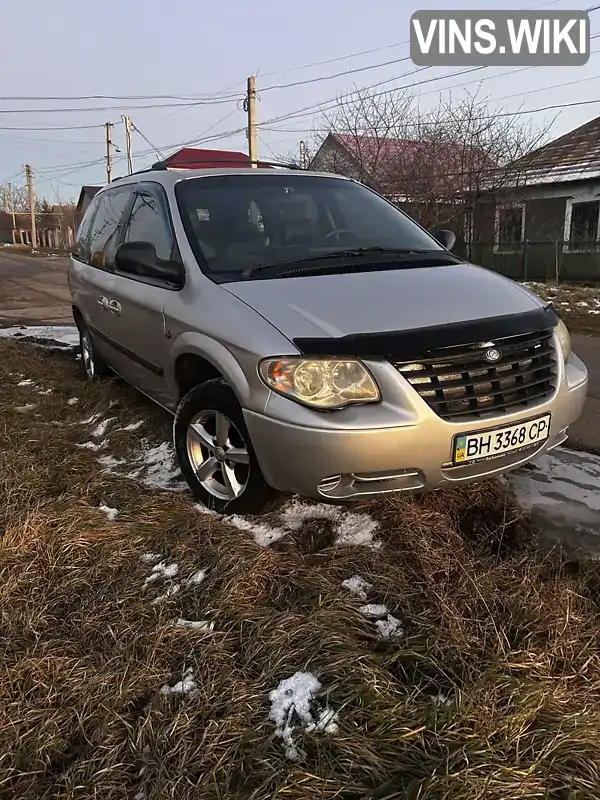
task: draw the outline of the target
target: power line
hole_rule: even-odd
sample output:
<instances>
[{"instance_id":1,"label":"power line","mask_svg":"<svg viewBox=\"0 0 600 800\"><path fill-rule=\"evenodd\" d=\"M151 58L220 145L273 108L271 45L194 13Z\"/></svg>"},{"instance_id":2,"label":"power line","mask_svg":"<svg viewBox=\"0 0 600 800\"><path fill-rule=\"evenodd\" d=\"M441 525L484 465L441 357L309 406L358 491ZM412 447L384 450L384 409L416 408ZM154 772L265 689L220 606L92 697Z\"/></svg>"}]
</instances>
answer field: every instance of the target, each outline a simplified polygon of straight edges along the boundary
<instances>
[{"instance_id":1,"label":"power line","mask_svg":"<svg viewBox=\"0 0 600 800\"><path fill-rule=\"evenodd\" d=\"M302 65L281 70L272 71L267 73L257 73L257 77L263 78L281 74L287 74L292 72L299 71L342 61L391 49L405 45L410 43L410 40L405 40L387 45L344 55L324 60ZM528 10L533 10L550 5L556 4L560 0L547 0L534 6ZM585 9L589 12L593 10L597 10L597 7L590 9Z\"/></svg>"}]
</instances>

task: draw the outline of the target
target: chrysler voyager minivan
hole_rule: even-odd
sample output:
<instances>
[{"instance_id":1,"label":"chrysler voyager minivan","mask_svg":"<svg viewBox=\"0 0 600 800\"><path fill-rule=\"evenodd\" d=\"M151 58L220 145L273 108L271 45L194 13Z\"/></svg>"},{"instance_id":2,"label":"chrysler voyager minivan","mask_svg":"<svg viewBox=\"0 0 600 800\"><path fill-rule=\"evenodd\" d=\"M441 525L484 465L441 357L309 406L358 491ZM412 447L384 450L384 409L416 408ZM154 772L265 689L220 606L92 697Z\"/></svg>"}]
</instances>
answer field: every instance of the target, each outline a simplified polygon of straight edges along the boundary
<instances>
[{"instance_id":1,"label":"chrysler voyager minivan","mask_svg":"<svg viewBox=\"0 0 600 800\"><path fill-rule=\"evenodd\" d=\"M210 508L229 513L260 513L282 491L337 502L401 492L420 492L481 480L516 468L566 441L568 426L580 416L587 392L587 370L572 350L568 331L551 306L512 281L452 254L450 233L431 235L385 199L358 182L338 176L283 169L173 170L160 166L115 181L96 194L82 220L69 269L70 295L88 379L115 372L174 415L174 443L181 470L196 498Z\"/></svg>"}]
</instances>

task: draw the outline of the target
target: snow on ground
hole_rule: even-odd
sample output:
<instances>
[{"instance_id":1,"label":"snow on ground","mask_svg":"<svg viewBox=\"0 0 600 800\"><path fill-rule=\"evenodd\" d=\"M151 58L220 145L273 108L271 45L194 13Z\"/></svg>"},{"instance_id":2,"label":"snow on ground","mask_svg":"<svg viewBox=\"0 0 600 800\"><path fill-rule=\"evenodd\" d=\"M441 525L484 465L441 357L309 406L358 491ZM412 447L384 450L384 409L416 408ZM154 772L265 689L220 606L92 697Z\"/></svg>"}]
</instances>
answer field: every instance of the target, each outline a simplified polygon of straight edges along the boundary
<instances>
[{"instance_id":1,"label":"snow on ground","mask_svg":"<svg viewBox=\"0 0 600 800\"><path fill-rule=\"evenodd\" d=\"M569 546L582 547L591 554L600 555L600 457L588 453L572 451L564 448L558 448L550 453L544 454L508 477L518 501L531 515L534 522L540 530L555 539L564 539Z\"/></svg>"},{"instance_id":2,"label":"snow on ground","mask_svg":"<svg viewBox=\"0 0 600 800\"><path fill-rule=\"evenodd\" d=\"M107 429L111 422L115 421L117 419L114 417L101 421L91 433L91 436L95 438L100 438L105 436Z\"/></svg>"},{"instance_id":3,"label":"snow on ground","mask_svg":"<svg viewBox=\"0 0 600 800\"><path fill-rule=\"evenodd\" d=\"M148 552L150 553L145 553L140 556L140 561L147 564L154 564L157 562L162 560L162 555L157 553L152 553Z\"/></svg>"},{"instance_id":4,"label":"snow on ground","mask_svg":"<svg viewBox=\"0 0 600 800\"><path fill-rule=\"evenodd\" d=\"M189 577L187 578L185 582L187 586L198 586L202 584L205 580L208 574L206 570L198 570Z\"/></svg>"},{"instance_id":5,"label":"snow on ground","mask_svg":"<svg viewBox=\"0 0 600 800\"><path fill-rule=\"evenodd\" d=\"M144 424L144 419L139 421L120 428L117 430L128 432L136 431L137 430Z\"/></svg>"},{"instance_id":6,"label":"snow on ground","mask_svg":"<svg viewBox=\"0 0 600 800\"><path fill-rule=\"evenodd\" d=\"M214 630L214 623L206 620L191 621L183 618L179 618L176 622L176 626L201 631L210 631Z\"/></svg>"},{"instance_id":7,"label":"snow on ground","mask_svg":"<svg viewBox=\"0 0 600 800\"><path fill-rule=\"evenodd\" d=\"M178 564L173 562L169 564L165 561L161 561L153 567L150 574L146 579L143 586L145 587L159 580L168 580L177 576L179 572L179 568Z\"/></svg>"},{"instance_id":8,"label":"snow on ground","mask_svg":"<svg viewBox=\"0 0 600 800\"><path fill-rule=\"evenodd\" d=\"M583 286L575 284L555 284L531 281L521 284L526 288L539 296L547 302L551 302L565 311L571 311L581 315L587 314L594 315L600 314L600 286Z\"/></svg>"},{"instance_id":9,"label":"snow on ground","mask_svg":"<svg viewBox=\"0 0 600 800\"><path fill-rule=\"evenodd\" d=\"M269 718L275 725L275 737L282 740L287 758L294 761L303 761L307 755L296 743L294 734L297 728L302 728L308 732L322 733L333 735L339 732L338 713L327 706L319 708L315 708L315 697L322 689L322 685L314 675L309 672L297 672L292 676L281 681L277 688L270 692L269 697L271 704Z\"/></svg>"},{"instance_id":10,"label":"snow on ground","mask_svg":"<svg viewBox=\"0 0 600 800\"><path fill-rule=\"evenodd\" d=\"M373 586L359 576L357 575L343 581L342 586L361 600L367 600L368 592L372 590Z\"/></svg>"},{"instance_id":11,"label":"snow on ground","mask_svg":"<svg viewBox=\"0 0 600 800\"><path fill-rule=\"evenodd\" d=\"M105 513L107 517L108 521L115 521L118 514L118 510L116 508L112 508L105 504L102 504L99 506L99 510Z\"/></svg>"},{"instance_id":12,"label":"snow on ground","mask_svg":"<svg viewBox=\"0 0 600 800\"><path fill-rule=\"evenodd\" d=\"M76 405L78 402L79 401L77 397L72 397L74 398L70 398L67 402L67 405L72 406Z\"/></svg>"},{"instance_id":13,"label":"snow on ground","mask_svg":"<svg viewBox=\"0 0 600 800\"><path fill-rule=\"evenodd\" d=\"M366 546L377 550L382 544L374 540L374 534L379 524L366 513L356 513L337 506L305 503L295 501L283 509L281 516L281 526L272 526L265 523L256 523L238 515L222 517L224 521L242 531L252 533L257 544L263 547L268 547L292 532L299 531L307 521L324 519L333 523L335 546Z\"/></svg>"},{"instance_id":14,"label":"snow on ground","mask_svg":"<svg viewBox=\"0 0 600 800\"><path fill-rule=\"evenodd\" d=\"M169 441L153 446L145 439L141 439L138 450L126 459L117 459L111 456L99 457L98 462L107 472L136 480L149 488L179 492L186 491L187 485L183 480L177 464L173 446Z\"/></svg>"},{"instance_id":15,"label":"snow on ground","mask_svg":"<svg viewBox=\"0 0 600 800\"><path fill-rule=\"evenodd\" d=\"M194 677L193 670L190 668L183 673L182 679L171 686L167 684L162 687L161 694L166 695L175 695L193 697L197 690L197 685Z\"/></svg>"},{"instance_id":16,"label":"snow on ground","mask_svg":"<svg viewBox=\"0 0 600 800\"><path fill-rule=\"evenodd\" d=\"M59 346L65 348L79 346L79 333L75 325L48 325L46 326L17 326L0 328L0 338L9 338L17 340L31 341L42 345Z\"/></svg>"}]
</instances>

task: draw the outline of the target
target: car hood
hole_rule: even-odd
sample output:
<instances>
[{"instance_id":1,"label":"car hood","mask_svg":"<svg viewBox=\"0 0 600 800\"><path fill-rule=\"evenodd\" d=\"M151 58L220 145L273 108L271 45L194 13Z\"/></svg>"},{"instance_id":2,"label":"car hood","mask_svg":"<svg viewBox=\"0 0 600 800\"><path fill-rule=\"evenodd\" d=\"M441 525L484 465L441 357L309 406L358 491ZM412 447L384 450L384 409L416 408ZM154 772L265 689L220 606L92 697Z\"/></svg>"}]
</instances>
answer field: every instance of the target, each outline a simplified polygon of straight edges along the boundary
<instances>
[{"instance_id":1,"label":"car hood","mask_svg":"<svg viewBox=\"0 0 600 800\"><path fill-rule=\"evenodd\" d=\"M330 337L406 330L522 313L544 306L542 301L510 280L483 268L465 263L442 267L425 267L279 279L251 280L220 285L259 313L291 340L301 337L326 336Z\"/></svg>"}]
</instances>

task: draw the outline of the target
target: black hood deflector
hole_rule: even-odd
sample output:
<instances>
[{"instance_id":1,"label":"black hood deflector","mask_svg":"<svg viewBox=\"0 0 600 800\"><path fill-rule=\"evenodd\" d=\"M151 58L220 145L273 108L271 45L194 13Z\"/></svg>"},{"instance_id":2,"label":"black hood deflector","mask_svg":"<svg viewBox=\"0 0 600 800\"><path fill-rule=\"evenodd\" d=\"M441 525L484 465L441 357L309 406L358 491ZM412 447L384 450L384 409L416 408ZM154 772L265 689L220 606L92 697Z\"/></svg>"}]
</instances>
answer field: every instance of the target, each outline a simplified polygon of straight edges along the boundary
<instances>
[{"instance_id":1,"label":"black hood deflector","mask_svg":"<svg viewBox=\"0 0 600 800\"><path fill-rule=\"evenodd\" d=\"M527 312L409 330L351 334L340 337L296 338L293 343L303 354L329 356L383 357L398 361L403 361L424 357L426 353L456 346L480 343L550 329L559 324L559 317L551 305Z\"/></svg>"}]
</instances>

